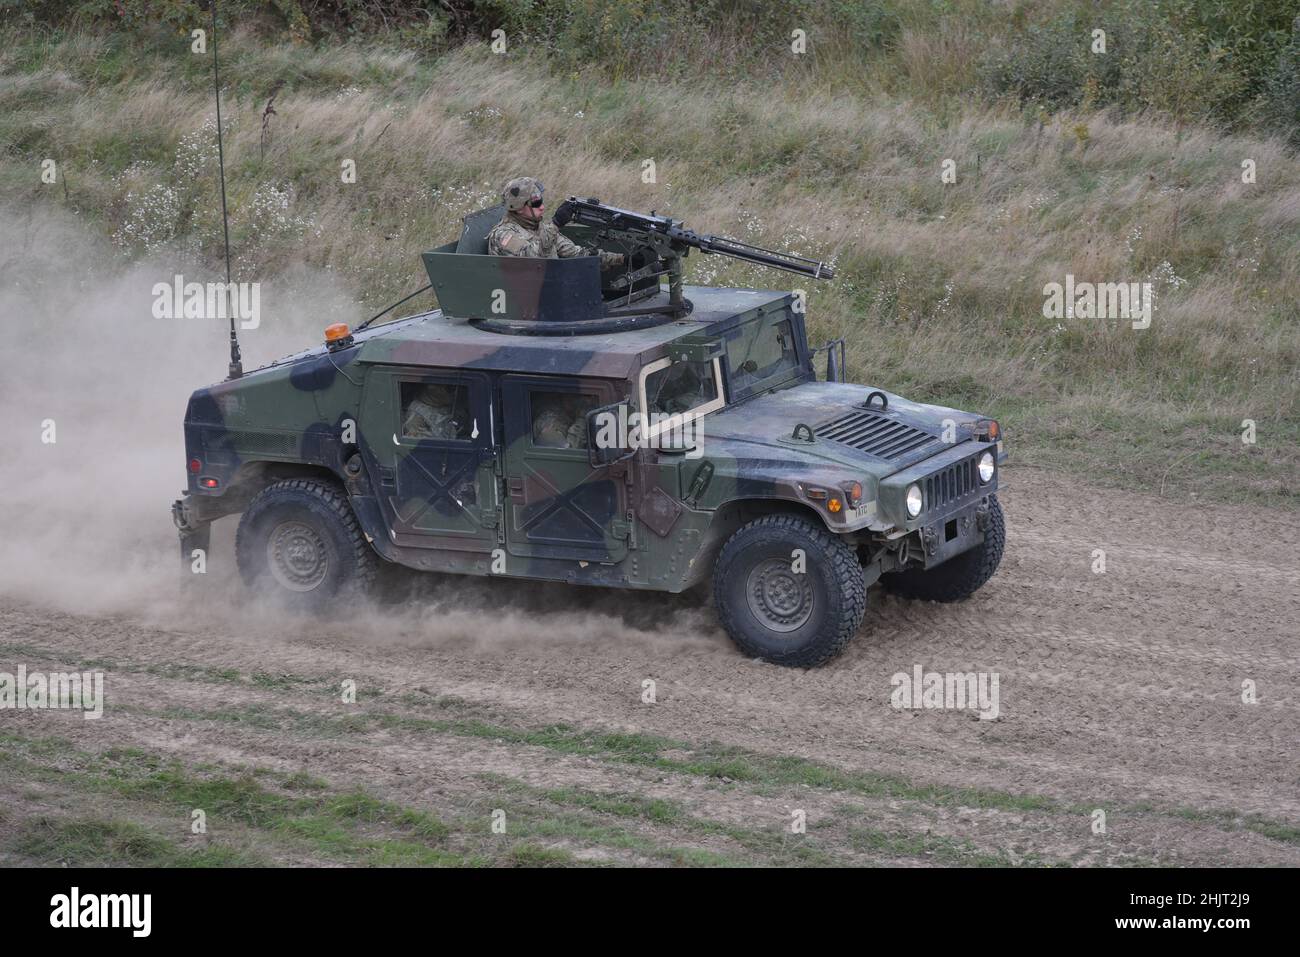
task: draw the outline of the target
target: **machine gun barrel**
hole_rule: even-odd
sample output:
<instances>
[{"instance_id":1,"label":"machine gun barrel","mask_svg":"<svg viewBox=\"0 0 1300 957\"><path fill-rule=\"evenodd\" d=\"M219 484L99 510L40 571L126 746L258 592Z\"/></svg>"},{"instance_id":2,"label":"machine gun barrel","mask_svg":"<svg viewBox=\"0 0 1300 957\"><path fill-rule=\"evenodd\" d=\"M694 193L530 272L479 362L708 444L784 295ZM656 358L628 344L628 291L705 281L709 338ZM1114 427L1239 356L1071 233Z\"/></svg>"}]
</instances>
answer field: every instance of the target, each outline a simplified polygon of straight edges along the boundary
<instances>
[{"instance_id":1,"label":"machine gun barrel","mask_svg":"<svg viewBox=\"0 0 1300 957\"><path fill-rule=\"evenodd\" d=\"M800 274L815 278L834 278L834 272L832 267L820 261L783 252L771 250L723 237L705 235L696 237L698 241L694 246L705 253L716 253L757 264Z\"/></svg>"},{"instance_id":2,"label":"machine gun barrel","mask_svg":"<svg viewBox=\"0 0 1300 957\"><path fill-rule=\"evenodd\" d=\"M598 199L571 197L560 206L554 217L556 224L562 227L571 222L590 227L613 237L636 242L638 238L656 245L666 243L679 253L693 247L707 254L720 254L752 263L816 278L833 279L834 269L821 261L784 252L772 250L724 237L696 233L683 227L680 221L652 213L648 215L602 204Z\"/></svg>"}]
</instances>

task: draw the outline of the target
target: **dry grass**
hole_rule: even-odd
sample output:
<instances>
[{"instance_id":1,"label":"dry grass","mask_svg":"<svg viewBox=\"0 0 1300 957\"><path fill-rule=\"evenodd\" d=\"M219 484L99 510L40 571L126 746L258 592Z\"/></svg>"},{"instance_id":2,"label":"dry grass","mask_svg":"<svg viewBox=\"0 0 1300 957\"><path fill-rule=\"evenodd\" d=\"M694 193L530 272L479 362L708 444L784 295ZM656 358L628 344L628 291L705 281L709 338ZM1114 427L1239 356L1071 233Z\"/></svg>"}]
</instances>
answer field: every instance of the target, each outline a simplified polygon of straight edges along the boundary
<instances>
[{"instance_id":1,"label":"dry grass","mask_svg":"<svg viewBox=\"0 0 1300 957\"><path fill-rule=\"evenodd\" d=\"M421 283L418 253L456 235L461 215L488 203L498 183L524 170L543 179L551 196L594 195L623 206L671 212L701 229L834 260L839 276L809 291L814 335L849 335L851 373L861 381L1002 415L1022 457L1050 464L1083 463L1100 474L1156 487L1158 480L1131 474L1136 460L1150 472L1200 446L1210 450L1203 473L1171 487L1288 500L1296 494L1300 332L1300 160L1277 141L1092 112L1028 117L1007 106L970 104L953 116L908 97L856 94L817 75L779 87L616 81L588 75L554 77L543 65L497 57L474 45L431 62L404 52L350 45L327 51L262 44L245 33L227 42L227 166L238 273L263 280L306 265L346 277L364 306L378 308ZM23 59L0 56L0 142L12 156L0 185L10 200L64 203L62 189L39 184L39 157L58 156L70 184L67 203L110 235L135 218L146 222L163 188L176 192L175 222L156 224L161 248L213 261L221 249L214 157L201 131L213 108L201 68L175 52L118 67L117 79L105 79L103 41L84 36ZM1134 332L1125 321L1043 318L1043 286L1070 273L1080 281L1154 283L1157 306L1151 329ZM970 36L953 26L936 36L903 30L899 55L918 98L944 93L972 53ZM782 276L715 258L691 257L697 281L768 286L786 284ZM268 145L261 135L267 91L276 78L292 81L276 100ZM1234 445L1243 418L1259 421L1260 446ZM340 182L342 160L356 160L357 183ZM1241 183L1241 160L1254 160L1258 182ZM642 183L642 159L654 158L658 182ZM956 163L957 182L941 182L943 160ZM281 207L264 209L269 185Z\"/></svg>"}]
</instances>

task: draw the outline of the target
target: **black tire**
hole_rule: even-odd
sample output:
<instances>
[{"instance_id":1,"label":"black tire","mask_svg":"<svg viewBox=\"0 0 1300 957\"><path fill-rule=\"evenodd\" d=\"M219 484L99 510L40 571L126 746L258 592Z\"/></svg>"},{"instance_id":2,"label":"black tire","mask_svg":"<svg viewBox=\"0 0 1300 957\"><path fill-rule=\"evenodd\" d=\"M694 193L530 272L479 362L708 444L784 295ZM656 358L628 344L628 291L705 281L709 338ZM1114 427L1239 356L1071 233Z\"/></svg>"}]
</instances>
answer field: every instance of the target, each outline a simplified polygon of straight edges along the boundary
<instances>
[{"instance_id":1,"label":"black tire","mask_svg":"<svg viewBox=\"0 0 1300 957\"><path fill-rule=\"evenodd\" d=\"M729 538L718 557L713 578L714 599L722 625L739 648L746 654L783 666L811 668L839 655L855 634L865 614L867 597L863 570L854 550L817 523L794 515L770 515L746 524ZM794 549L802 549L806 560L801 574L793 571Z\"/></svg>"},{"instance_id":2,"label":"black tire","mask_svg":"<svg viewBox=\"0 0 1300 957\"><path fill-rule=\"evenodd\" d=\"M378 569L377 556L364 536L343 490L327 482L309 479L286 479L268 486L255 497L243 515L236 536L236 559L241 576L247 585L292 606L311 609L328 607L337 599L364 593L372 586Z\"/></svg>"},{"instance_id":3,"label":"black tire","mask_svg":"<svg viewBox=\"0 0 1300 957\"><path fill-rule=\"evenodd\" d=\"M1003 512L996 496L992 495L989 502L989 524L981 544L931 569L910 569L881 576L882 586L891 593L903 598L949 603L967 599L987 582L997 570L1003 555L1005 543L1005 526Z\"/></svg>"}]
</instances>

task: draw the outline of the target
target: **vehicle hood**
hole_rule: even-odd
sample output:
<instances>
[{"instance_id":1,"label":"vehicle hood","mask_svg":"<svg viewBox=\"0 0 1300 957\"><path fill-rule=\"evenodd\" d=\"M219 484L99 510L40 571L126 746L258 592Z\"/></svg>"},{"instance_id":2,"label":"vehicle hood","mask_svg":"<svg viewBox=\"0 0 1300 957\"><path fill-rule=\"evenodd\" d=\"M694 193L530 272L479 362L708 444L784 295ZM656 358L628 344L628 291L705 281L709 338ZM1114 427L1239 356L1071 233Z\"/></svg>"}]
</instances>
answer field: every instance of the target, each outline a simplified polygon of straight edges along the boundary
<instances>
[{"instance_id":1,"label":"vehicle hood","mask_svg":"<svg viewBox=\"0 0 1300 957\"><path fill-rule=\"evenodd\" d=\"M702 450L706 456L729 458L737 462L818 469L844 467L879 480L974 437L979 415L946 407L916 403L880 388L849 383L811 382L761 396L704 417ZM945 442L944 429L950 424L952 433ZM880 406L880 394L886 399L883 410ZM863 405L871 395L871 408Z\"/></svg>"}]
</instances>

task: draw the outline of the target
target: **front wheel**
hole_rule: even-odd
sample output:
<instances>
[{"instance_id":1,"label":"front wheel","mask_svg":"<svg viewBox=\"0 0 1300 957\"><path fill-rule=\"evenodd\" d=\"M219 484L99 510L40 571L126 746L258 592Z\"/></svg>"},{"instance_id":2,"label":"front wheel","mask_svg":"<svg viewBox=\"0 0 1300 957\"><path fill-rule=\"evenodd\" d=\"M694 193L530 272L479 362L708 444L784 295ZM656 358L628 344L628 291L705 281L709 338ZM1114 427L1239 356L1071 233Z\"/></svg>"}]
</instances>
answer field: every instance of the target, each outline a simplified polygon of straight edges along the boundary
<instances>
[{"instance_id":1,"label":"front wheel","mask_svg":"<svg viewBox=\"0 0 1300 957\"><path fill-rule=\"evenodd\" d=\"M866 610L866 589L863 571L854 550L819 524L794 515L770 515L747 524L734 533L722 548L714 571L713 591L721 623L737 646L748 655L779 665L808 668L819 665L841 653L860 625Z\"/></svg>"},{"instance_id":2,"label":"front wheel","mask_svg":"<svg viewBox=\"0 0 1300 957\"><path fill-rule=\"evenodd\" d=\"M1005 546L1005 526L1003 513L995 494L989 497L988 523L980 544L930 569L910 569L881 576L880 582L886 590L903 598L949 603L963 600L971 596L991 578L1000 564Z\"/></svg>"},{"instance_id":3,"label":"front wheel","mask_svg":"<svg viewBox=\"0 0 1300 957\"><path fill-rule=\"evenodd\" d=\"M241 519L236 538L236 558L241 576L248 586L268 593L287 604L304 608L321 608L342 595L360 593L370 586L377 571L376 555L363 534L344 492L330 483L307 479L288 479L268 486L255 497Z\"/></svg>"}]
</instances>

